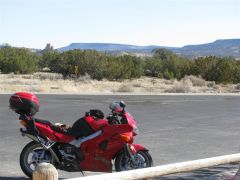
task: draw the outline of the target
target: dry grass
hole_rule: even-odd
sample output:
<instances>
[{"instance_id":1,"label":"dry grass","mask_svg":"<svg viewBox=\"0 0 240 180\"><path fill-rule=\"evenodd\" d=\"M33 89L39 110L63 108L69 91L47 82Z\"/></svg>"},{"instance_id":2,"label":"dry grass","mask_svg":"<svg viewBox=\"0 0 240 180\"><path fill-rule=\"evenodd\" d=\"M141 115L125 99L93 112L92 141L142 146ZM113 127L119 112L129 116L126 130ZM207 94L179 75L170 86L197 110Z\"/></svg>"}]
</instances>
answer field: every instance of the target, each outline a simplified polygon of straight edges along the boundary
<instances>
[{"instance_id":1,"label":"dry grass","mask_svg":"<svg viewBox=\"0 0 240 180\"><path fill-rule=\"evenodd\" d=\"M200 77L190 76L185 77L179 81L175 80L168 80L156 78L142 77L138 79L120 81L113 81L101 80L103 81L92 80L88 74L77 79L72 79L64 80L60 74L50 73L36 73L31 75L0 74L0 92L6 92L10 93L18 91L40 92L45 93L70 93L93 94L108 94L121 93L144 94L171 93L221 93L232 92L236 93L240 92L240 85L217 85L213 82L208 82L204 80Z\"/></svg>"},{"instance_id":2,"label":"dry grass","mask_svg":"<svg viewBox=\"0 0 240 180\"><path fill-rule=\"evenodd\" d=\"M189 79L185 78L180 81L175 81L171 87L165 90L165 92L172 93L195 93L197 92L197 88L194 88L193 85L192 81Z\"/></svg>"},{"instance_id":3,"label":"dry grass","mask_svg":"<svg viewBox=\"0 0 240 180\"><path fill-rule=\"evenodd\" d=\"M207 86L208 82L203 79L200 77L198 77L190 75L190 76L183 77L185 78L183 80L189 81L188 80L193 84L191 85L201 87Z\"/></svg>"}]
</instances>

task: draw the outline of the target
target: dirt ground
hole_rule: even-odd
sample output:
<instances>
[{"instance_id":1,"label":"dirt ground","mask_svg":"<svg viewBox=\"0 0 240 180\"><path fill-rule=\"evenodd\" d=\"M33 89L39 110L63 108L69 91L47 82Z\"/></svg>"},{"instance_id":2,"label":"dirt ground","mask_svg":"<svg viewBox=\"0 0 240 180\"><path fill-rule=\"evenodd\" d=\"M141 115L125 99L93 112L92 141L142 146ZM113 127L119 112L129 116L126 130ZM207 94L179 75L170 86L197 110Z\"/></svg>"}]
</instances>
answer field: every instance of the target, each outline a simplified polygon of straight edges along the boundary
<instances>
[{"instance_id":1,"label":"dirt ground","mask_svg":"<svg viewBox=\"0 0 240 180\"><path fill-rule=\"evenodd\" d=\"M127 80L119 81L113 81L103 80L99 81L91 79L88 75L81 77L77 79L68 79L64 80L60 74L50 73L37 73L30 75L1 74L0 75L0 93L9 93L19 91L25 91L39 93L66 93L89 94L114 94L118 93L139 94L148 94L171 93L208 93L212 94L227 93L240 93L240 85L238 84L219 85L214 82L205 81L200 77L191 76L187 76L180 80L169 80L157 78L147 77L142 77L138 79Z\"/></svg>"}]
</instances>

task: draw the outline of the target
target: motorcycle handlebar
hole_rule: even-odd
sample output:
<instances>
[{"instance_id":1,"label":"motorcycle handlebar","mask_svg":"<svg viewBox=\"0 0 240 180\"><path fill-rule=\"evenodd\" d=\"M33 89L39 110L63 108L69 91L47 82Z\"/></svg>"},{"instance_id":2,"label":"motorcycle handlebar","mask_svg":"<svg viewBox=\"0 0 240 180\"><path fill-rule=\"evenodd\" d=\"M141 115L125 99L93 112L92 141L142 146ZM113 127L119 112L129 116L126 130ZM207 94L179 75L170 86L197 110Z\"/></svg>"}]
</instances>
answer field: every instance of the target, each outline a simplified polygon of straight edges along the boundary
<instances>
[{"instance_id":1,"label":"motorcycle handlebar","mask_svg":"<svg viewBox=\"0 0 240 180\"><path fill-rule=\"evenodd\" d=\"M107 118L108 122L110 123L108 124L127 124L128 122L125 116L124 117L124 113L112 113L114 114L110 114Z\"/></svg>"}]
</instances>

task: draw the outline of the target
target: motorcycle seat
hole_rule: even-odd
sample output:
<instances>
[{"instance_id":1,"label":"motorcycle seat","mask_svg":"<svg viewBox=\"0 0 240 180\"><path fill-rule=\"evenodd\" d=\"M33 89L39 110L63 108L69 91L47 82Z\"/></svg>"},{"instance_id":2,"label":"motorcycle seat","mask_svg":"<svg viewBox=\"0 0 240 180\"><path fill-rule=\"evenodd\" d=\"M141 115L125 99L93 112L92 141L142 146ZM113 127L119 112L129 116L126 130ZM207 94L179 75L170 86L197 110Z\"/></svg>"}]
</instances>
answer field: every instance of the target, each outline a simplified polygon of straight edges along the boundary
<instances>
[{"instance_id":1,"label":"motorcycle seat","mask_svg":"<svg viewBox=\"0 0 240 180\"><path fill-rule=\"evenodd\" d=\"M66 129L63 129L58 126L51 124L51 126L50 126L52 130L53 130L60 133L70 136L74 136L71 132L71 127Z\"/></svg>"},{"instance_id":2,"label":"motorcycle seat","mask_svg":"<svg viewBox=\"0 0 240 180\"><path fill-rule=\"evenodd\" d=\"M55 125L50 122L51 121L45 120L34 118L36 122L44 124L49 125L51 129L55 131L66 135L73 136L75 135L71 133L71 131L72 133L71 128L63 129L58 126Z\"/></svg>"},{"instance_id":3,"label":"motorcycle seat","mask_svg":"<svg viewBox=\"0 0 240 180\"><path fill-rule=\"evenodd\" d=\"M34 118L35 121L39 123L45 124L50 126L50 128L54 131L64 134L64 135L73 136L77 138L82 138L86 136L86 135L84 136L83 134L79 135L76 133L76 129L72 128L74 127L64 128L60 128L60 127L53 124L49 121L48 120L44 120L36 118Z\"/></svg>"}]
</instances>

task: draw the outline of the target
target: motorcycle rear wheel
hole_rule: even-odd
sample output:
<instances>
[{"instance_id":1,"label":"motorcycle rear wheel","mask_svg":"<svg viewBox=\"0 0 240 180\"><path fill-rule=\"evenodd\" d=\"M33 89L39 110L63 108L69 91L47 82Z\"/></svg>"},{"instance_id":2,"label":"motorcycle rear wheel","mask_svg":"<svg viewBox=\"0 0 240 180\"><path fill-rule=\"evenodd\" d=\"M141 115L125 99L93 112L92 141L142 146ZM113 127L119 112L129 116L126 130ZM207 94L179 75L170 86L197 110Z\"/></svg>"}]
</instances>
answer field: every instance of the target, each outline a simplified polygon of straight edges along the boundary
<instances>
[{"instance_id":1,"label":"motorcycle rear wheel","mask_svg":"<svg viewBox=\"0 0 240 180\"><path fill-rule=\"evenodd\" d=\"M49 151L45 150L42 146L42 145L34 141L33 141L29 143L23 148L23 149L20 155L20 166L22 170L27 176L31 178L32 176L32 174L37 164L44 162L50 163L52 164L54 163L54 159Z\"/></svg>"},{"instance_id":2,"label":"motorcycle rear wheel","mask_svg":"<svg viewBox=\"0 0 240 180\"><path fill-rule=\"evenodd\" d=\"M128 155L127 157L124 152L121 153L116 157L115 162L115 169L117 172L130 170L144 168L153 166L152 165L152 159L150 154L146 151L138 151L134 156L134 161L133 163L131 159Z\"/></svg>"}]
</instances>

